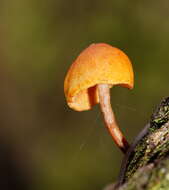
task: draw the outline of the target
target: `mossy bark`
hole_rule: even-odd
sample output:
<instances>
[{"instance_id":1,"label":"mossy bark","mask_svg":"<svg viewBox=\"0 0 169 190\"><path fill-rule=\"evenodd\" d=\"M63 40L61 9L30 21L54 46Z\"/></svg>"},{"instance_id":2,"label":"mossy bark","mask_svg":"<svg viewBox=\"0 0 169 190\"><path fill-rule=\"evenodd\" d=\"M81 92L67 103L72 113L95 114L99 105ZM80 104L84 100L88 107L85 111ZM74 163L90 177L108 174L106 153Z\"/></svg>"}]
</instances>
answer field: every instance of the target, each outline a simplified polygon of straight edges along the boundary
<instances>
[{"instance_id":1,"label":"mossy bark","mask_svg":"<svg viewBox=\"0 0 169 190\"><path fill-rule=\"evenodd\" d=\"M120 187L119 188L115 188L113 189L124 190L168 190L169 188L169 158L162 160L158 163L158 162L154 164L149 164L145 166L138 169L129 180Z\"/></svg>"},{"instance_id":2,"label":"mossy bark","mask_svg":"<svg viewBox=\"0 0 169 190\"><path fill-rule=\"evenodd\" d=\"M148 127L140 137L132 148L131 148L126 156L122 165L122 168L118 182L113 186L106 189L110 190L114 189L123 190L169 190L169 97L164 99L155 111L151 117Z\"/></svg>"}]
</instances>

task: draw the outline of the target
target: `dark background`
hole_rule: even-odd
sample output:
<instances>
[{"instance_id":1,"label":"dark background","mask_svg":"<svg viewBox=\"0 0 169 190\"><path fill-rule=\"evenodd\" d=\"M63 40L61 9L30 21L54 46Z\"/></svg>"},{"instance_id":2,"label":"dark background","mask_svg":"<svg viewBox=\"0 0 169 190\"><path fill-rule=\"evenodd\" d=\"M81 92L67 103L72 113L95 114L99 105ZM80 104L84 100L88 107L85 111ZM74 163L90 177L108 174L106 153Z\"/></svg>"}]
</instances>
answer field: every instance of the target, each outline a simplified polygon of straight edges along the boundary
<instances>
[{"instance_id":1,"label":"dark background","mask_svg":"<svg viewBox=\"0 0 169 190\"><path fill-rule=\"evenodd\" d=\"M135 87L131 91L118 86L111 89L112 104L118 121L127 138L131 141L148 121L153 110L160 101L169 94L168 82L169 56L169 2L165 0L129 0L49 0L9 0L0 2L0 112L0 135L2 148L1 153L1 165L5 167L1 171L2 179L11 178L5 183L19 185L23 184L22 190L28 188L32 190L67 190L101 190L104 186L117 178L121 161L123 155L114 144L103 124L100 113L99 106L95 106L91 111L83 112L75 112L67 107L63 91L63 83L65 75L70 65L80 51L92 43L103 42L108 43L125 51L132 61L135 74ZM11 176L18 176L17 180Z\"/></svg>"}]
</instances>

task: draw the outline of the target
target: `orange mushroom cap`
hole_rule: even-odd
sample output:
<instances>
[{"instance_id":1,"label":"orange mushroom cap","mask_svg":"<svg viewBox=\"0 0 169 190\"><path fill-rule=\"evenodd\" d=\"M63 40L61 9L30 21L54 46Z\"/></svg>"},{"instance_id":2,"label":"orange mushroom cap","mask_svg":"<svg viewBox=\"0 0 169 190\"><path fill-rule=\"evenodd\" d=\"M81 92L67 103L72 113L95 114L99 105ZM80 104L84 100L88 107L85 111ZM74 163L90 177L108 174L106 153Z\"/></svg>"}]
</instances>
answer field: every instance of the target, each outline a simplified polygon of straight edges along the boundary
<instances>
[{"instance_id":1,"label":"orange mushroom cap","mask_svg":"<svg viewBox=\"0 0 169 190\"><path fill-rule=\"evenodd\" d=\"M120 85L132 89L134 84L134 77L133 72L132 65L127 55L120 50L121 49L116 48L104 43L99 43L97 44L92 44L80 53L80 54L71 66L66 76L64 83L64 90L67 101L69 107L77 111L89 110L93 106L99 102L99 100L97 88L97 84L110 84L110 88L115 85Z\"/></svg>"}]
</instances>

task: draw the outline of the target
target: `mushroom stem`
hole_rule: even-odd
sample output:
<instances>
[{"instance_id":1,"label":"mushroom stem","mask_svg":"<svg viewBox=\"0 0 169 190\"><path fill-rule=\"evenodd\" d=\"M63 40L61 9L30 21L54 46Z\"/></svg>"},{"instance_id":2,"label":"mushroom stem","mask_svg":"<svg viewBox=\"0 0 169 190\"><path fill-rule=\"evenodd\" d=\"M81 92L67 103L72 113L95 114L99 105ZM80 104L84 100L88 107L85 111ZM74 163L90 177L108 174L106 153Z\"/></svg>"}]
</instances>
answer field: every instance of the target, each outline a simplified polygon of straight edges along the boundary
<instances>
[{"instance_id":1,"label":"mushroom stem","mask_svg":"<svg viewBox=\"0 0 169 190\"><path fill-rule=\"evenodd\" d=\"M98 84L97 87L98 87L98 91L100 104L101 110L103 114L105 124L114 141L124 154L125 153L126 153L129 147L129 145L127 141L124 136L120 130L116 121L114 113L111 106L110 97L110 91L109 84Z\"/></svg>"}]
</instances>

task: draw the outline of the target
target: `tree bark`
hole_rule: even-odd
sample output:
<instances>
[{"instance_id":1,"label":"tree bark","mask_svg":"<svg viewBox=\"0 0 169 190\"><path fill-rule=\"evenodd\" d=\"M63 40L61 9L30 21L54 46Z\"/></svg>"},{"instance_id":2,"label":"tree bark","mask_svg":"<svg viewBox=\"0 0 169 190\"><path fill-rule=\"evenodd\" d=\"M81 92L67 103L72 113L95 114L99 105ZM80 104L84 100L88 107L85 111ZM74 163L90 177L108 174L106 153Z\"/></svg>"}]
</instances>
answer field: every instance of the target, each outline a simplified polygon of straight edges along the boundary
<instances>
[{"instance_id":1,"label":"tree bark","mask_svg":"<svg viewBox=\"0 0 169 190\"><path fill-rule=\"evenodd\" d=\"M146 127L141 132L135 140L129 149L123 161L118 181L113 185L106 187L105 190L116 190L114 189L123 190L169 190L169 97L164 99L154 112L151 117L150 121Z\"/></svg>"}]
</instances>

